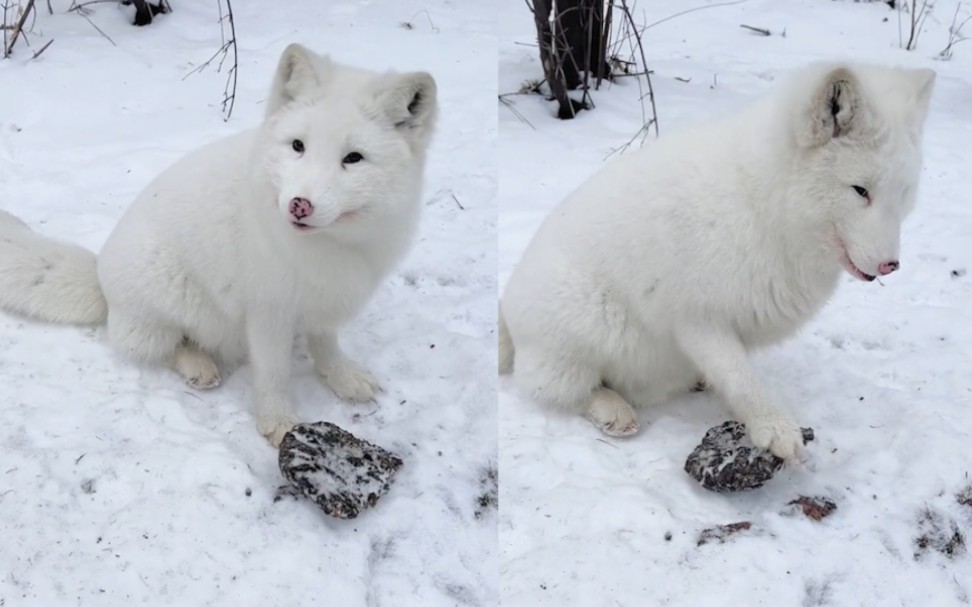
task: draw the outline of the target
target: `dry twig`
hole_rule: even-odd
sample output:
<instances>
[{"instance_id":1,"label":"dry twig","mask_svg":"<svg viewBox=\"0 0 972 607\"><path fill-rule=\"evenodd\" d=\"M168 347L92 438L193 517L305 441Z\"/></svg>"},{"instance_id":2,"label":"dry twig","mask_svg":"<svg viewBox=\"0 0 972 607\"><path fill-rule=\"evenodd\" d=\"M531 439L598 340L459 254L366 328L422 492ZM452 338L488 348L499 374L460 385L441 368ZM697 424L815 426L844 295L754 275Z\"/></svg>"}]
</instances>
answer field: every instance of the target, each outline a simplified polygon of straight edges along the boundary
<instances>
[{"instance_id":1,"label":"dry twig","mask_svg":"<svg viewBox=\"0 0 972 607\"><path fill-rule=\"evenodd\" d=\"M915 50L917 47L918 39L925 20L933 7L933 3L929 0L922 0L919 7L918 0L911 0L910 7L911 7L910 16L910 34L905 50Z\"/></svg>"},{"instance_id":2,"label":"dry twig","mask_svg":"<svg viewBox=\"0 0 972 607\"><path fill-rule=\"evenodd\" d=\"M228 121L231 116L234 107L237 88L238 58L238 52L236 40L235 23L231 4L231 0L226 0L226 14L223 13L223 0L218 0L221 41L221 46L211 57L185 75L183 80L195 73L201 72L207 67L218 57L221 57L216 68L217 73L221 72L223 66L232 49L233 65L228 71L221 106L224 113L224 121ZM226 39L225 22L229 22L230 38Z\"/></svg>"},{"instance_id":3,"label":"dry twig","mask_svg":"<svg viewBox=\"0 0 972 607\"><path fill-rule=\"evenodd\" d=\"M530 129L537 130L534 126L520 111L516 109L515 104L510 100L506 98L514 95L527 94L526 92L512 92L498 95L498 100L506 107L520 120L532 128Z\"/></svg>"},{"instance_id":4,"label":"dry twig","mask_svg":"<svg viewBox=\"0 0 972 607\"><path fill-rule=\"evenodd\" d=\"M22 32L27 19L33 9L35 0L28 0L27 4L23 11L19 20L13 30L13 33L9 42L4 49L4 58L9 57L18 38Z\"/></svg>"},{"instance_id":5,"label":"dry twig","mask_svg":"<svg viewBox=\"0 0 972 607\"><path fill-rule=\"evenodd\" d=\"M767 29L756 27L751 26L743 24L740 24L740 27L765 36L771 36L771 31Z\"/></svg>"},{"instance_id":6,"label":"dry twig","mask_svg":"<svg viewBox=\"0 0 972 607\"><path fill-rule=\"evenodd\" d=\"M939 57L944 60L949 60L952 56L952 50L954 46L969 39L962 33L962 29L972 18L972 13L960 22L958 22L959 13L962 6L962 2L958 2L952 22L949 28L949 37L947 46L939 53Z\"/></svg>"},{"instance_id":7,"label":"dry twig","mask_svg":"<svg viewBox=\"0 0 972 607\"><path fill-rule=\"evenodd\" d=\"M79 3L75 0L74 0L69 7L67 12L72 12L76 11L82 14L91 12L90 9L85 8L89 5L93 4L110 2L117 3L117 0L88 0L88 1Z\"/></svg>"},{"instance_id":8,"label":"dry twig","mask_svg":"<svg viewBox=\"0 0 972 607\"><path fill-rule=\"evenodd\" d=\"M94 29L110 42L113 46L117 46L113 39L109 36L99 27L83 12L79 10L79 14L87 21L91 24Z\"/></svg>"},{"instance_id":9,"label":"dry twig","mask_svg":"<svg viewBox=\"0 0 972 607\"><path fill-rule=\"evenodd\" d=\"M640 32L634 36L640 54L642 65L645 70L645 79L648 89L648 97L651 105L652 115L650 121L644 123L645 127L653 126L655 132L655 136L659 137L659 130L657 112L653 87L648 66L641 39ZM625 17L634 29L635 27L634 21L626 0L621 0L621 8ZM641 96L643 102L644 95Z\"/></svg>"},{"instance_id":10,"label":"dry twig","mask_svg":"<svg viewBox=\"0 0 972 607\"><path fill-rule=\"evenodd\" d=\"M53 43L54 39L51 39L45 44L37 51L33 55L31 59L36 59Z\"/></svg>"}]
</instances>

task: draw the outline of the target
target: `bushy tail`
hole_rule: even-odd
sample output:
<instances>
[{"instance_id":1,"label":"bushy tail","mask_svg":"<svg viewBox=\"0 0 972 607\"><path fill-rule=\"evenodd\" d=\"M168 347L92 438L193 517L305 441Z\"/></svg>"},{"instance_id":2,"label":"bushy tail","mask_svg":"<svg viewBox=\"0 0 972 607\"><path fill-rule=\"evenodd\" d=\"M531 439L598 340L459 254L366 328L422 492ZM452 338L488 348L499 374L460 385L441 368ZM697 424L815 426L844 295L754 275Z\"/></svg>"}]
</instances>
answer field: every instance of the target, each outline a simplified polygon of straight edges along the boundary
<instances>
[{"instance_id":1,"label":"bushy tail","mask_svg":"<svg viewBox=\"0 0 972 607\"><path fill-rule=\"evenodd\" d=\"M35 233L21 220L0 210L0 309L44 321L67 324L91 325L103 323L107 316L107 306L97 278L95 254L83 248L44 237Z\"/></svg>"},{"instance_id":2,"label":"bushy tail","mask_svg":"<svg viewBox=\"0 0 972 607\"><path fill-rule=\"evenodd\" d=\"M498 346L498 368L499 374L507 374L513 372L515 353L515 349L502 312L502 306L498 305L498 321L499 325Z\"/></svg>"}]
</instances>

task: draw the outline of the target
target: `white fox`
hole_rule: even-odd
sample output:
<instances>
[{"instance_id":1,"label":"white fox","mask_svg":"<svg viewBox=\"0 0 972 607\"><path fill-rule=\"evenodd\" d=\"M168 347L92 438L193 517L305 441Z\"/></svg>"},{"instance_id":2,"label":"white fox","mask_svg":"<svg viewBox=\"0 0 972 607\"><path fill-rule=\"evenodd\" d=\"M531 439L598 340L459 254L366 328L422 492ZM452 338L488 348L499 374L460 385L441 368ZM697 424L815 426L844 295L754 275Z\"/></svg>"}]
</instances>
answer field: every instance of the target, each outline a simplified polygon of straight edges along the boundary
<instances>
[{"instance_id":1,"label":"white fox","mask_svg":"<svg viewBox=\"0 0 972 607\"><path fill-rule=\"evenodd\" d=\"M914 205L921 166L921 137L936 74L929 69L894 69L852 64L816 64L796 73L771 96L732 117L665 138L610 163L566 199L544 222L509 280L500 305L500 372L514 371L519 385L541 403L586 413L605 434L624 437L640 428L633 408L663 401L704 381L747 428L753 444L792 461L803 447L799 427L764 391L746 359L749 351L786 339L817 312L834 292L841 269L866 282L899 269L899 227Z\"/></svg>"},{"instance_id":2,"label":"white fox","mask_svg":"<svg viewBox=\"0 0 972 607\"><path fill-rule=\"evenodd\" d=\"M84 249L38 236L14 216L0 212L0 308L42 320L79 324L106 323L111 346L139 363L170 365L195 389L213 388L221 382L216 360L249 360L252 365L257 429L276 446L296 421L290 396L291 353L295 335L306 335L316 371L339 397L350 400L371 400L379 386L371 374L343 355L335 332L359 311L409 246L417 223L426 152L436 117L436 85L429 73L376 73L343 66L295 44L283 51L268 100L265 120L259 128L213 142L185 156L150 183L119 222L97 257Z\"/></svg>"}]
</instances>

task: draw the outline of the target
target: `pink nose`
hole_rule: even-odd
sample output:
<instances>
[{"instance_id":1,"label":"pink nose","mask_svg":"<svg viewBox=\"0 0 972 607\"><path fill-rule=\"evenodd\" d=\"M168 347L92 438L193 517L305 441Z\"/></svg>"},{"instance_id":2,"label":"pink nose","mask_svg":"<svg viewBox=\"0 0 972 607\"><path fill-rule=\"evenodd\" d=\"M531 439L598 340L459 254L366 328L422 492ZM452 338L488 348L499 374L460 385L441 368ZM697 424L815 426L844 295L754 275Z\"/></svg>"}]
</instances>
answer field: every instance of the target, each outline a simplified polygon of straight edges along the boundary
<instances>
[{"instance_id":1,"label":"pink nose","mask_svg":"<svg viewBox=\"0 0 972 607\"><path fill-rule=\"evenodd\" d=\"M879 274L883 276L891 273L895 271L899 268L899 261L889 261L880 264L878 268Z\"/></svg>"},{"instance_id":2,"label":"pink nose","mask_svg":"<svg viewBox=\"0 0 972 607\"><path fill-rule=\"evenodd\" d=\"M297 219L302 219L312 215L314 208L311 202L306 199L297 197L291 200L289 206L289 211L292 216Z\"/></svg>"}]
</instances>

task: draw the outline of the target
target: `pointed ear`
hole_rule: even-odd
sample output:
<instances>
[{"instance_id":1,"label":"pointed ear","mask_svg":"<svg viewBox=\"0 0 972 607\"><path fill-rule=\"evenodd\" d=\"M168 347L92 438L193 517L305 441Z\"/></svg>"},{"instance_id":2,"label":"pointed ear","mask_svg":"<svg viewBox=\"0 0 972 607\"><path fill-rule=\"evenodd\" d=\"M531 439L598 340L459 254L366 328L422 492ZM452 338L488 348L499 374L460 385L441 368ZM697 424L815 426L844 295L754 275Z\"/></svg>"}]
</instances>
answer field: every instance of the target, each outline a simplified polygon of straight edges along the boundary
<instances>
[{"instance_id":1,"label":"pointed ear","mask_svg":"<svg viewBox=\"0 0 972 607\"><path fill-rule=\"evenodd\" d=\"M432 76L424 71L402 74L390 74L381 79L375 92L376 105L381 119L389 121L396 129L403 131L408 138L424 143L432 131L437 113L437 86Z\"/></svg>"},{"instance_id":2,"label":"pointed ear","mask_svg":"<svg viewBox=\"0 0 972 607\"><path fill-rule=\"evenodd\" d=\"M816 147L857 130L864 117L864 110L860 83L854 74L844 66L828 70L824 75L811 89L810 97L797 119L801 122L797 127L797 140L803 147Z\"/></svg>"},{"instance_id":3,"label":"pointed ear","mask_svg":"<svg viewBox=\"0 0 972 607\"><path fill-rule=\"evenodd\" d=\"M300 44L290 44L281 55L273 82L270 95L267 102L266 116L270 116L283 106L297 98L302 96L320 86L324 80L322 76L330 70L330 60L326 57L319 56Z\"/></svg>"},{"instance_id":4,"label":"pointed ear","mask_svg":"<svg viewBox=\"0 0 972 607\"><path fill-rule=\"evenodd\" d=\"M936 78L936 72L931 69L913 69L907 71L905 75L911 88L914 92L913 105L913 117L920 131L926 119L933 90Z\"/></svg>"}]
</instances>

